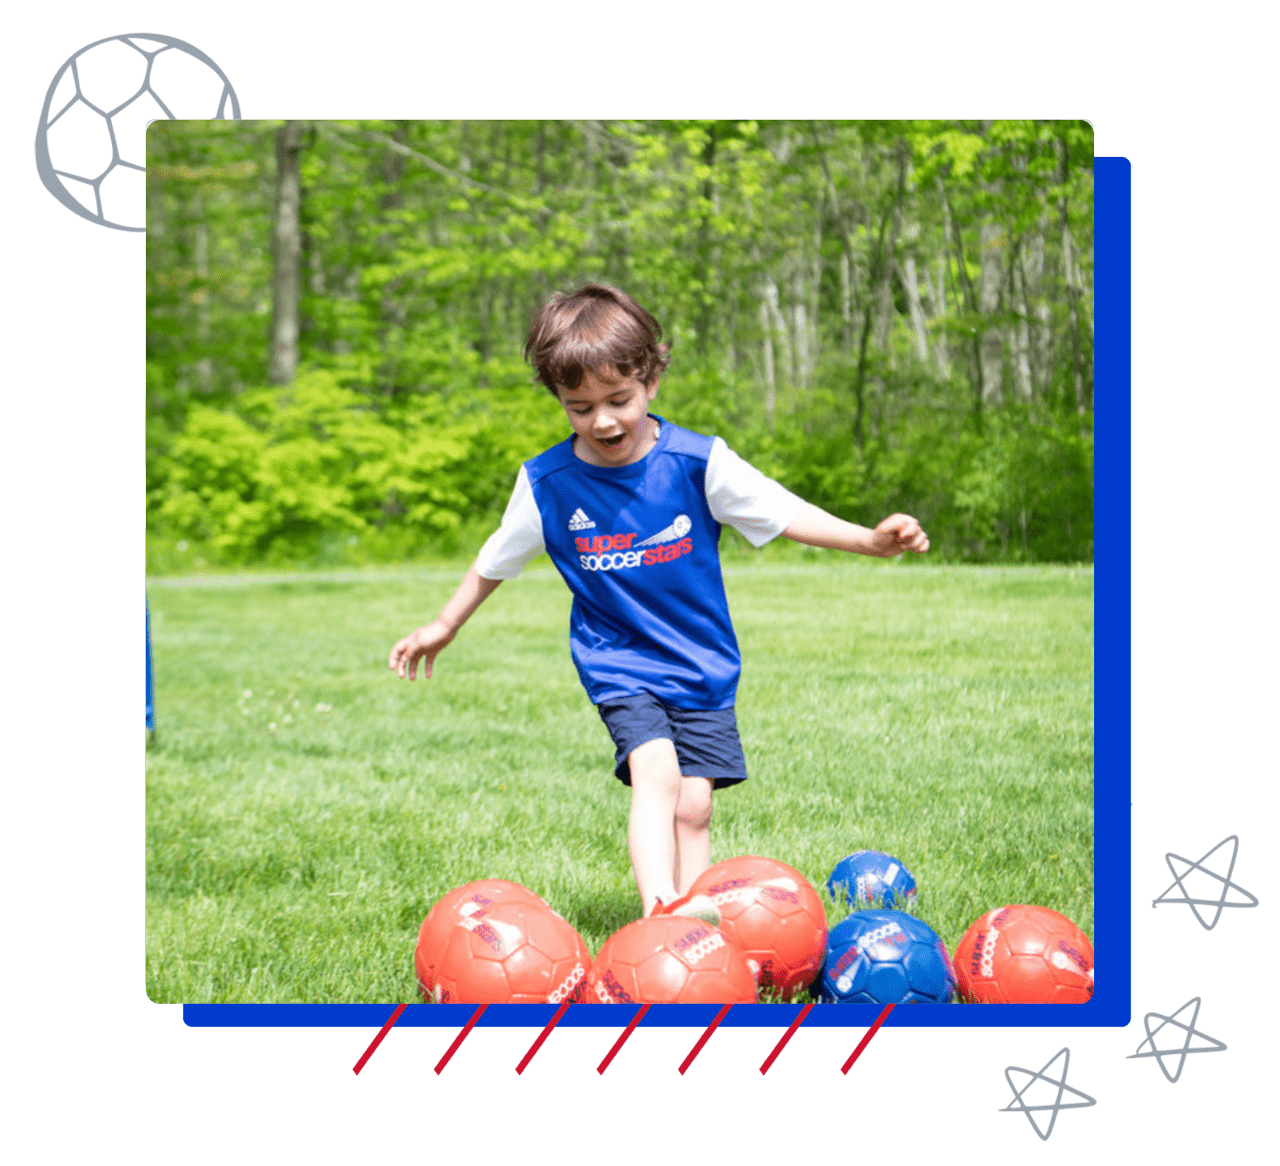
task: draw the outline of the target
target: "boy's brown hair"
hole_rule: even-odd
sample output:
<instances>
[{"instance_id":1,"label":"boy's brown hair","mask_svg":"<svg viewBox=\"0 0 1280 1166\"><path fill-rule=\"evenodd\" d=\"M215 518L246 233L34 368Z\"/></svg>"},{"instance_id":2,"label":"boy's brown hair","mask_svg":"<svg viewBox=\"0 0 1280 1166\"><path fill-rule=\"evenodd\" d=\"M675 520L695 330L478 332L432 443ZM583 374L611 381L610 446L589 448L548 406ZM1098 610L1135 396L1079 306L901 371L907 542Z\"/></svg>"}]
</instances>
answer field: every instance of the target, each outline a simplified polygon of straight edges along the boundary
<instances>
[{"instance_id":1,"label":"boy's brown hair","mask_svg":"<svg viewBox=\"0 0 1280 1166\"><path fill-rule=\"evenodd\" d=\"M556 293L542 306L529 331L524 350L525 358L533 365L539 379L557 397L560 389L576 390L586 373L602 376L635 377L648 386L669 365L669 343L661 343L661 328L655 318L626 293L605 284L587 284L570 294Z\"/></svg>"}]
</instances>

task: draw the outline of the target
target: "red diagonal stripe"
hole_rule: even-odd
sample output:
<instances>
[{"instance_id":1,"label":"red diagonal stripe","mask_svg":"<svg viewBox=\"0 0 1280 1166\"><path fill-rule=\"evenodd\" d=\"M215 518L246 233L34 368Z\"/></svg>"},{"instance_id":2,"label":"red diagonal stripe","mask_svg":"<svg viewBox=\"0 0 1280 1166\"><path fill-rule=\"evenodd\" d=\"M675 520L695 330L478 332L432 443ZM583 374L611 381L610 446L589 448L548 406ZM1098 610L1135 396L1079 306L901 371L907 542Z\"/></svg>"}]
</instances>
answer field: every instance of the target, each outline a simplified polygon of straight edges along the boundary
<instances>
[{"instance_id":1,"label":"red diagonal stripe","mask_svg":"<svg viewBox=\"0 0 1280 1166\"><path fill-rule=\"evenodd\" d=\"M487 1004L480 1004L435 1067L435 1073L439 1075L470 1032L487 1007Z\"/></svg>"},{"instance_id":2,"label":"red diagonal stripe","mask_svg":"<svg viewBox=\"0 0 1280 1166\"><path fill-rule=\"evenodd\" d=\"M517 1074L522 1074L526 1066L530 1062L541 1046L569 1008L569 1001L563 1002L526 1053L516 1068Z\"/></svg>"},{"instance_id":3,"label":"red diagonal stripe","mask_svg":"<svg viewBox=\"0 0 1280 1166\"><path fill-rule=\"evenodd\" d=\"M695 1044L685 1059L679 1067L679 1072L683 1075L707 1042L714 1031L731 1009L732 1004L724 1004L713 1020Z\"/></svg>"},{"instance_id":4,"label":"red diagonal stripe","mask_svg":"<svg viewBox=\"0 0 1280 1166\"><path fill-rule=\"evenodd\" d=\"M358 1075L366 1063L378 1047L387 1034L397 1021L407 1006L405 1003L400 1003L395 1009L366 1049L353 1068L353 1072Z\"/></svg>"},{"instance_id":5,"label":"red diagonal stripe","mask_svg":"<svg viewBox=\"0 0 1280 1166\"><path fill-rule=\"evenodd\" d=\"M782 1050L790 1040L809 1012L814 1006L814 1002L812 1001L805 1005L760 1067L760 1073L765 1074Z\"/></svg>"},{"instance_id":6,"label":"red diagonal stripe","mask_svg":"<svg viewBox=\"0 0 1280 1166\"><path fill-rule=\"evenodd\" d=\"M887 1017L895 1005L891 1003L886 1005L876 1020L863 1037L851 1055L842 1067L841 1072L846 1075Z\"/></svg>"},{"instance_id":7,"label":"red diagonal stripe","mask_svg":"<svg viewBox=\"0 0 1280 1166\"><path fill-rule=\"evenodd\" d=\"M603 1073L628 1039L650 1006L646 1002L638 1010L620 1036L611 1048L597 1068L598 1073Z\"/></svg>"}]
</instances>

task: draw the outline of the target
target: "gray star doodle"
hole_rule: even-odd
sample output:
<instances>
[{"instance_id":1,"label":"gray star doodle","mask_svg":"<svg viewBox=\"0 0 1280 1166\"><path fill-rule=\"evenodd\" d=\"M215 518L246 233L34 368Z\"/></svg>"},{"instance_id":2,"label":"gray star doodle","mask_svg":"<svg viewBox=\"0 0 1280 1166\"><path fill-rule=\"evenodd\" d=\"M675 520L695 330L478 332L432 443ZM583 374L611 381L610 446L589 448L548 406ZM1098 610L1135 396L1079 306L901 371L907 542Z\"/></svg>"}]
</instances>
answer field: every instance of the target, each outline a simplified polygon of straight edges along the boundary
<instances>
[{"instance_id":1,"label":"gray star doodle","mask_svg":"<svg viewBox=\"0 0 1280 1166\"><path fill-rule=\"evenodd\" d=\"M1063 1048L1038 1072L1014 1066L1007 1067L1005 1071L1006 1079L1014 1095L1013 1101L999 1112L1023 1112L1041 1140L1047 1140L1052 1132L1058 1112L1063 1109L1092 1107L1097 1100L1066 1083L1070 1054L1068 1048ZM1024 1094L1038 1079L1058 1088L1053 1104L1029 1105L1024 1099ZM1048 1126L1042 1132L1033 1114L1045 1110L1050 1110ZM1063 1058L1061 1079L1056 1079L1048 1075L1048 1071L1059 1058ZM1012 1073L1028 1074L1028 1081L1019 1090L1014 1083ZM1066 1102L1062 1100L1064 1093L1069 1093L1082 1100Z\"/></svg>"},{"instance_id":2,"label":"gray star doodle","mask_svg":"<svg viewBox=\"0 0 1280 1166\"><path fill-rule=\"evenodd\" d=\"M1147 1013L1143 1022L1148 1036L1128 1059L1155 1057L1164 1075L1172 1084L1178 1080L1185 1064L1186 1056L1190 1054L1223 1051L1227 1048L1225 1044L1194 1028L1202 998L1196 997L1186 1003L1171 1016L1154 1013ZM1161 1049L1156 1046L1155 1035L1169 1023L1185 1032L1185 1038L1180 1048ZM1170 1073L1164 1061L1165 1056L1178 1057L1177 1072ZM1176 1018L1191 1007L1195 1007L1190 1022L1186 1025ZM1211 1043L1193 1049L1190 1043L1193 1035ZM1151 1024L1153 1017L1162 1022L1153 1030Z\"/></svg>"},{"instance_id":3,"label":"gray star doodle","mask_svg":"<svg viewBox=\"0 0 1280 1166\"><path fill-rule=\"evenodd\" d=\"M1225 839L1195 862L1172 853L1166 853L1166 860L1175 882L1153 902L1153 908L1163 903L1184 903L1190 906L1195 917L1206 930L1212 930L1217 923L1224 908L1244 908L1258 906L1258 899L1231 880L1238 849L1238 836L1233 835ZM1222 883L1222 895L1217 899L1202 899L1192 897L1182 881L1193 871L1198 871ZM1205 861L1228 843L1233 844L1226 877L1204 867ZM1216 908L1211 922L1206 922L1198 910L1198 906L1212 906ZM1226 901L1229 890L1236 890L1249 901ZM1175 861L1186 864L1186 869L1180 874L1174 865ZM1182 893L1182 897L1169 897L1176 887Z\"/></svg>"}]
</instances>

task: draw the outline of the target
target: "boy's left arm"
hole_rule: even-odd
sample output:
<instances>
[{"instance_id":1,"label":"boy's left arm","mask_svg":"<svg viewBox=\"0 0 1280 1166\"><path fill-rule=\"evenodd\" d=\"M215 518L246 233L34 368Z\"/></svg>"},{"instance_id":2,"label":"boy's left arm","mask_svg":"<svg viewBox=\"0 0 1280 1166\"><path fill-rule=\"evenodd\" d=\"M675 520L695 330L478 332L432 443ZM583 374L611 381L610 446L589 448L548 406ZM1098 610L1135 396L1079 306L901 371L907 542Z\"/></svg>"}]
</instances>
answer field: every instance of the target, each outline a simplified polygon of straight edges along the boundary
<instances>
[{"instance_id":1,"label":"boy's left arm","mask_svg":"<svg viewBox=\"0 0 1280 1166\"><path fill-rule=\"evenodd\" d=\"M807 502L802 502L792 521L782 532L784 536L801 543L879 557L892 557L908 551L923 553L930 547L928 537L914 517L896 513L881 521L874 530L844 521Z\"/></svg>"}]
</instances>

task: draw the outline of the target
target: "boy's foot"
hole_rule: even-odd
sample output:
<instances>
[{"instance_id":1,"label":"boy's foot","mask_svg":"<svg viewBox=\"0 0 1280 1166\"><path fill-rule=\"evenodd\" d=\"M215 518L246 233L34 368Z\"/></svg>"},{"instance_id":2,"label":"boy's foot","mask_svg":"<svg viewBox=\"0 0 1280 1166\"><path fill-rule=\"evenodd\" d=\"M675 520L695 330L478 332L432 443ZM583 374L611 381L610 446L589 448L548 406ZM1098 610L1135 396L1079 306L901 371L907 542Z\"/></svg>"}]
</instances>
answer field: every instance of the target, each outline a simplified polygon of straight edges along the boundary
<instances>
[{"instance_id":1,"label":"boy's foot","mask_svg":"<svg viewBox=\"0 0 1280 1166\"><path fill-rule=\"evenodd\" d=\"M721 912L711 898L704 894L687 894L668 902L658 901L652 912L653 915L675 915L697 919L712 926L719 926L721 919Z\"/></svg>"}]
</instances>

